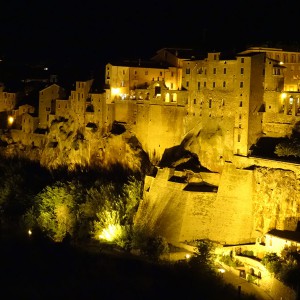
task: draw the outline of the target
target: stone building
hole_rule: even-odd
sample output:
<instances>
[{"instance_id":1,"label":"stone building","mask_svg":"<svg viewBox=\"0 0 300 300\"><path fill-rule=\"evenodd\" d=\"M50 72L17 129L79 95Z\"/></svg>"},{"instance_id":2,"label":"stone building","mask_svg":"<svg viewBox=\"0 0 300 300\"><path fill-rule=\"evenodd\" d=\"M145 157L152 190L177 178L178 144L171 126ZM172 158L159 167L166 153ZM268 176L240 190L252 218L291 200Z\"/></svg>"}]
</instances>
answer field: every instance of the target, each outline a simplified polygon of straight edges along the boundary
<instances>
[{"instance_id":1,"label":"stone building","mask_svg":"<svg viewBox=\"0 0 300 300\"><path fill-rule=\"evenodd\" d=\"M291 134L293 128L298 122L299 99L298 90L298 80L300 69L300 53L294 52L288 52L281 49L252 47L242 52L229 56L220 52L206 53L196 53L190 49L162 49L150 60L155 62L151 70L146 68L145 62L128 62L120 64L107 64L105 82L110 94L108 101L113 106L115 119L129 124L136 124L134 131L142 139L149 153L156 152L160 157L166 148L173 147L182 141L188 133L199 134L199 142L202 136L219 136L221 147L216 158L226 161L230 161L234 155L248 156L252 145L262 136L282 137ZM161 114L161 110L167 105L176 104L174 119L169 111ZM169 138L157 140L157 135L159 131L168 133ZM149 115L155 115L156 126L150 123L153 119ZM160 106L159 113L156 105ZM157 64L164 67L157 68ZM177 130L180 125L182 130Z\"/></svg>"},{"instance_id":2,"label":"stone building","mask_svg":"<svg viewBox=\"0 0 300 300\"><path fill-rule=\"evenodd\" d=\"M56 100L58 99L62 99L64 96L64 92L63 88L56 84L52 84L39 91L39 127L45 129L50 127L51 121L51 116L55 115L56 109Z\"/></svg>"}]
</instances>

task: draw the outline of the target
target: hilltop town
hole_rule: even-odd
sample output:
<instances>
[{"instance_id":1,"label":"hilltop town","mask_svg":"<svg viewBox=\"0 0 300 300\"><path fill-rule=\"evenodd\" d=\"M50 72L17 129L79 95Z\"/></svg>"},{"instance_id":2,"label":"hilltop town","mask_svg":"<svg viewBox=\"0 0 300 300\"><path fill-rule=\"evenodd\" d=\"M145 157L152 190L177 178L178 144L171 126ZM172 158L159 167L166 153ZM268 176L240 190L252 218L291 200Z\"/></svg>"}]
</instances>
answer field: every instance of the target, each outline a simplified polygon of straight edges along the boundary
<instances>
[{"instance_id":1,"label":"hilltop town","mask_svg":"<svg viewBox=\"0 0 300 300\"><path fill-rule=\"evenodd\" d=\"M2 119L2 148L6 154L23 153L49 167L65 164L71 167L77 165L108 165L118 162L138 171L144 163L136 158L147 154L151 163L159 168L156 176L148 174L145 179L144 197L136 217L136 223L143 223L151 231L157 231L173 243L200 238L206 238L226 244L257 242L264 243L271 229L296 233L299 228L300 214L298 197L300 165L253 155L257 143L263 138L277 139L290 137L296 132L300 116L300 53L274 48L253 47L241 52L228 55L220 52L203 53L188 49L163 48L147 61L139 59L135 61L109 62L105 65L104 83L91 78L76 81L69 87L61 86L54 74L48 74L48 78L24 78L27 88L24 94L9 89L3 82L0 92L0 108ZM33 83L38 87L35 101L29 98L34 90ZM299 244L298 237L289 242Z\"/></svg>"}]
</instances>

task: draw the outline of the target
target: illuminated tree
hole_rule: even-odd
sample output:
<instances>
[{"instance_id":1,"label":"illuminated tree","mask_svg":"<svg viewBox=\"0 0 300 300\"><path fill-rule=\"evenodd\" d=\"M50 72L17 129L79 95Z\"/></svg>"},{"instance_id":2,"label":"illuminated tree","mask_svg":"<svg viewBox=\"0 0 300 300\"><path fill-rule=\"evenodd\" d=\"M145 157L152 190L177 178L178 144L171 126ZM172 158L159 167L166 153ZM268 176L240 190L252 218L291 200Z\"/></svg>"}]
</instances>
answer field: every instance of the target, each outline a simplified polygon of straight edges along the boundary
<instances>
[{"instance_id":1,"label":"illuminated tree","mask_svg":"<svg viewBox=\"0 0 300 300\"><path fill-rule=\"evenodd\" d=\"M38 204L38 213L37 222L42 231L46 233L48 237L52 239L57 242L61 242L66 235L68 234L72 236L75 225L76 219L76 186L72 183L65 183L57 182L54 186L50 186L46 187L43 191L36 196L36 200Z\"/></svg>"},{"instance_id":2,"label":"illuminated tree","mask_svg":"<svg viewBox=\"0 0 300 300\"><path fill-rule=\"evenodd\" d=\"M197 240L196 243L196 252L194 256L192 256L189 262L192 267L196 267L200 270L212 270L214 263L215 258L214 249L214 245L211 241L207 240Z\"/></svg>"},{"instance_id":3,"label":"illuminated tree","mask_svg":"<svg viewBox=\"0 0 300 300\"><path fill-rule=\"evenodd\" d=\"M281 270L282 266L282 261L279 256L275 253L268 253L263 257L262 262L266 267L269 272L274 274L275 276L278 275Z\"/></svg>"},{"instance_id":4,"label":"illuminated tree","mask_svg":"<svg viewBox=\"0 0 300 300\"><path fill-rule=\"evenodd\" d=\"M84 204L86 210L92 204L96 209L96 220L94 220L92 233L95 239L99 239L105 241L113 242L124 248L129 247L131 236L131 227L133 223L133 217L138 205L141 195L141 190L142 186L140 181L130 178L129 183L124 184L120 194L117 194L116 189L109 185L105 188L101 188L98 193L98 198L95 190L90 190L89 199L85 205Z\"/></svg>"}]
</instances>

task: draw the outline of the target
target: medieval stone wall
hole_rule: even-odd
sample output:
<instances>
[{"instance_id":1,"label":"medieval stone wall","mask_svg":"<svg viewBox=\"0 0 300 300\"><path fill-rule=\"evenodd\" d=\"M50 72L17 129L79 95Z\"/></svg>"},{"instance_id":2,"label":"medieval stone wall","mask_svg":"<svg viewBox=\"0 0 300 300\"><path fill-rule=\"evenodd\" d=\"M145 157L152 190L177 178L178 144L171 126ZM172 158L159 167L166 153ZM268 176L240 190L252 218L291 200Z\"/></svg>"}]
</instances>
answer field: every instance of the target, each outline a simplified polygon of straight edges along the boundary
<instances>
[{"instance_id":1,"label":"medieval stone wall","mask_svg":"<svg viewBox=\"0 0 300 300\"><path fill-rule=\"evenodd\" d=\"M259 166L249 169L239 169L231 163L226 163L221 174L211 173L213 183L219 182L217 192L188 191L184 189L188 183L170 182L170 169L160 169L155 178L146 177L144 197L138 210L135 221L136 226L144 226L151 232L164 236L171 242L181 242L207 238L225 244L237 244L255 242L256 238L263 236L266 232L273 228L284 230L295 230L300 219L300 202L297 197L299 193L299 173L292 170L286 170L287 164L278 162L275 169Z\"/></svg>"}]
</instances>

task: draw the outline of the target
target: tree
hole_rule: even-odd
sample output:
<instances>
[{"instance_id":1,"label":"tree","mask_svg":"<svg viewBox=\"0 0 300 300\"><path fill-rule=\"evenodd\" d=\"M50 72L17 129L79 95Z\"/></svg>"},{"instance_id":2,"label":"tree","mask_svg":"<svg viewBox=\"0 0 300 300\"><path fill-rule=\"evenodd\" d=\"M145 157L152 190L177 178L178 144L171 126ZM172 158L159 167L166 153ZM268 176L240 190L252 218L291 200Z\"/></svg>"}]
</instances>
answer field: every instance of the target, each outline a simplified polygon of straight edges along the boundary
<instances>
[{"instance_id":1,"label":"tree","mask_svg":"<svg viewBox=\"0 0 300 300\"><path fill-rule=\"evenodd\" d=\"M215 258L214 249L214 243L208 240L197 240L196 243L196 252L194 256L190 259L190 262L191 266L195 266L200 269L200 268L204 270L212 270L213 268Z\"/></svg>"},{"instance_id":2,"label":"tree","mask_svg":"<svg viewBox=\"0 0 300 300\"><path fill-rule=\"evenodd\" d=\"M37 222L42 231L46 233L48 237L52 239L57 242L61 242L66 235L68 234L72 236L76 221L76 186L70 182L66 183L58 182L53 186L48 186L41 192L37 195L35 199L37 203Z\"/></svg>"},{"instance_id":3,"label":"tree","mask_svg":"<svg viewBox=\"0 0 300 300\"><path fill-rule=\"evenodd\" d=\"M266 266L267 270L271 273L272 273L276 276L278 275L281 270L282 266L282 262L280 258L276 253L272 252L273 253L268 253L264 256L262 260L262 264Z\"/></svg>"}]
</instances>

